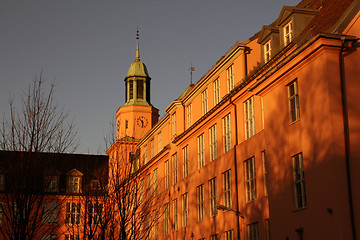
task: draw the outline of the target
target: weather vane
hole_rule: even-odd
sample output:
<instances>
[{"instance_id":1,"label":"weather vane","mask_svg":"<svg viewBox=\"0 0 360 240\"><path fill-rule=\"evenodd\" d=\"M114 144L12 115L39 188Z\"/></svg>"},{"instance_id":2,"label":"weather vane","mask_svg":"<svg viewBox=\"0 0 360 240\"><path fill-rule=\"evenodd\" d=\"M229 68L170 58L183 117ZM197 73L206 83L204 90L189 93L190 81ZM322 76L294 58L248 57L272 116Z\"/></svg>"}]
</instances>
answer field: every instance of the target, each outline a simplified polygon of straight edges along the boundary
<instances>
[{"instance_id":1,"label":"weather vane","mask_svg":"<svg viewBox=\"0 0 360 240\"><path fill-rule=\"evenodd\" d=\"M190 84L192 84L192 72L195 71L195 66L194 68L191 62L191 65L189 69L190 73Z\"/></svg>"}]
</instances>

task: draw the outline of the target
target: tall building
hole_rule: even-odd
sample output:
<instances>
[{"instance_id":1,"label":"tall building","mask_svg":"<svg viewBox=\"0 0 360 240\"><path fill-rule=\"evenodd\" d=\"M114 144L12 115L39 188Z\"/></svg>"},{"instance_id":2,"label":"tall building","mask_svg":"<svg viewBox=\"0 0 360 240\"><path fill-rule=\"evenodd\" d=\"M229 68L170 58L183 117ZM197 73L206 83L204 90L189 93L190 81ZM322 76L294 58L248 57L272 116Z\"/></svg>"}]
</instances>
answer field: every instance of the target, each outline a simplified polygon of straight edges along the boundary
<instances>
[{"instance_id":1,"label":"tall building","mask_svg":"<svg viewBox=\"0 0 360 240\"><path fill-rule=\"evenodd\" d=\"M268 239L355 239L360 237L360 113L359 96L360 87L358 62L360 58L358 39L360 35L360 0L304 0L295 6L284 6L275 22L266 25L252 37L231 47L197 83L191 85L174 101L166 109L166 115L157 122L158 110L150 104L150 78L146 68L139 58L139 44L137 40L136 59L131 65L125 79L126 93L126 102L117 112L117 140L108 151L111 161L131 161L136 178L140 179L152 191L162 196L161 206L157 210L162 212L152 229L153 233L150 237L156 239ZM125 156L118 156L125 151L116 151L129 142L132 148Z\"/></svg>"}]
</instances>

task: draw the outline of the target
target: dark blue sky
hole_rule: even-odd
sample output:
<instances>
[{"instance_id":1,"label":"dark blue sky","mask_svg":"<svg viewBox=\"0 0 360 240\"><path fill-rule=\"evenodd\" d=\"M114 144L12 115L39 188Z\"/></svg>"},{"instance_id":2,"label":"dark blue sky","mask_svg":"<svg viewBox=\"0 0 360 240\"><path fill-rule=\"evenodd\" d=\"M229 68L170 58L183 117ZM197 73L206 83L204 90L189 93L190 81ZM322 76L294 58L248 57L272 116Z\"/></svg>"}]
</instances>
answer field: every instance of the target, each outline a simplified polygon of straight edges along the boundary
<instances>
[{"instance_id":1,"label":"dark blue sky","mask_svg":"<svg viewBox=\"0 0 360 240\"><path fill-rule=\"evenodd\" d=\"M80 146L78 153L97 153L99 148L103 143L103 134L117 109L124 104L124 79L131 62L135 61L136 28L139 24L140 36L140 59L145 63L152 78L151 92L153 105L159 109L162 117L166 107L181 94L190 82L189 66L192 62L196 69L193 75L193 82L198 81L236 41L244 41L276 19L284 5L295 5L300 1L288 0L255 0L249 1L221 0L185 0L181 1L165 0L145 0L133 1L107 0L101 1L89 0L63 1L47 0L17 1L1 0L0 8L0 114L7 112L10 93L14 94L19 104L21 94L33 80L34 76L42 72L50 83L55 79L57 84L56 95L57 102L70 112L79 128Z\"/></svg>"}]
</instances>

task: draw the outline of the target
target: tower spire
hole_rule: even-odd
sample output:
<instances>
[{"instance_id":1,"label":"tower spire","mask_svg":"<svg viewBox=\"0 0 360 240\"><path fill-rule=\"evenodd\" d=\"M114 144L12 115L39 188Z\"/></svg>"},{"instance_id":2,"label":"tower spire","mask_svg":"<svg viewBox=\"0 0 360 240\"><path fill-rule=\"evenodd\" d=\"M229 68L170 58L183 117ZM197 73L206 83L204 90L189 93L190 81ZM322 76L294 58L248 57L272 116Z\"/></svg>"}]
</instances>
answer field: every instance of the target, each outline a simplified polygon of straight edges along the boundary
<instances>
[{"instance_id":1,"label":"tower spire","mask_svg":"<svg viewBox=\"0 0 360 240\"><path fill-rule=\"evenodd\" d=\"M140 61L139 46L139 34L138 25L137 27L137 35L136 33L137 37L136 35L137 42L136 53L136 61Z\"/></svg>"}]
</instances>

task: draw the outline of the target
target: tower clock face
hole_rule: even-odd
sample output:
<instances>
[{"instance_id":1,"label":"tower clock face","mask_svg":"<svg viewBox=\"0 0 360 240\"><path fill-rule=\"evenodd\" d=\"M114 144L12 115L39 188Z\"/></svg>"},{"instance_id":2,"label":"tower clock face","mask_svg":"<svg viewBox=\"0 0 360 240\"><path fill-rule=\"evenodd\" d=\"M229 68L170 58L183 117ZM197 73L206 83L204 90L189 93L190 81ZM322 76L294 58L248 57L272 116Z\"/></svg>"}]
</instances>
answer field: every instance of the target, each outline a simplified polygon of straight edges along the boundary
<instances>
[{"instance_id":1,"label":"tower clock face","mask_svg":"<svg viewBox=\"0 0 360 240\"><path fill-rule=\"evenodd\" d=\"M137 118L136 122L139 127L144 128L148 125L148 120L143 116L141 116Z\"/></svg>"}]
</instances>

